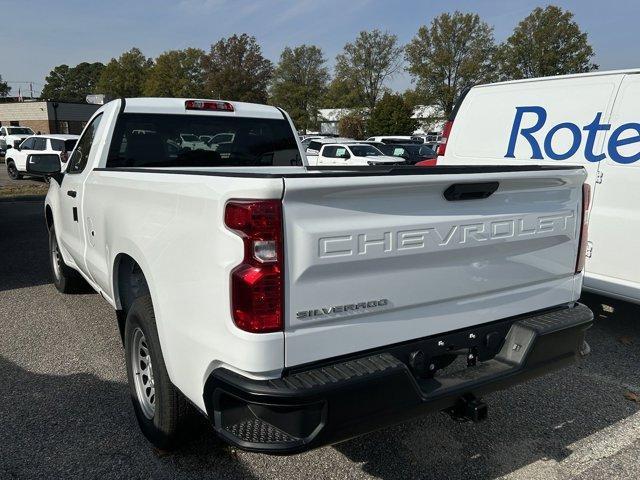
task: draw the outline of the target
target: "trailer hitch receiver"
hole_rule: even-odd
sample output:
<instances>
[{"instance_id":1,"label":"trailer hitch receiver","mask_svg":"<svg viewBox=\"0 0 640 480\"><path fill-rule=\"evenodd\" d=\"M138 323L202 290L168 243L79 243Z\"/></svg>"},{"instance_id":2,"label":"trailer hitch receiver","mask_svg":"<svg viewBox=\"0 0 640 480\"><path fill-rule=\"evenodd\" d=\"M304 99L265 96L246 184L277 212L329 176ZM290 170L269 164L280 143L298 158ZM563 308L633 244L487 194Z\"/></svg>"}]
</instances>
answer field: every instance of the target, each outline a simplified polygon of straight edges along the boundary
<instances>
[{"instance_id":1,"label":"trailer hitch receiver","mask_svg":"<svg viewBox=\"0 0 640 480\"><path fill-rule=\"evenodd\" d=\"M485 420L487 417L487 405L482 401L478 399L472 394L466 394L458 400L455 406L449 409L445 410L451 417L459 421L472 421L476 423Z\"/></svg>"}]
</instances>

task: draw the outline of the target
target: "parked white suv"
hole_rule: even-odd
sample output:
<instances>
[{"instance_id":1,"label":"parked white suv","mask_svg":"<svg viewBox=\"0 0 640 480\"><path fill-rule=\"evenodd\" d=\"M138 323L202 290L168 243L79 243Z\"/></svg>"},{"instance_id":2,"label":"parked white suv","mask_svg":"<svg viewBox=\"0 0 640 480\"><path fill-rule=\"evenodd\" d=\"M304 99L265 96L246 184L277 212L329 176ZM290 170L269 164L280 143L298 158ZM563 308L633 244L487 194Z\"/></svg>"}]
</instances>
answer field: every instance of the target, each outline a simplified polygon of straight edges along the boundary
<instances>
[{"instance_id":1,"label":"parked white suv","mask_svg":"<svg viewBox=\"0 0 640 480\"><path fill-rule=\"evenodd\" d=\"M406 164L405 160L396 156L388 156L373 146L362 143L328 143L322 145L321 149L318 156L312 156L308 158L310 165L325 166L362 166L385 165L401 165Z\"/></svg>"},{"instance_id":2,"label":"parked white suv","mask_svg":"<svg viewBox=\"0 0 640 480\"><path fill-rule=\"evenodd\" d=\"M180 440L188 416L198 411L208 417L221 439L237 447L258 452L293 453L340 441L432 411L447 410L455 417L482 420L487 407L476 397L564 366L576 359L593 314L577 302L581 289L585 209L582 167L461 167L456 169L373 166L329 169L307 166L289 115L275 107L217 100L117 99L101 107L88 123L62 174L57 155L30 154L26 170L52 178L44 209L49 235L50 257L55 287L69 293L85 281L113 306L124 343L127 372L135 415L145 435L158 447L170 448ZM234 132L226 148L177 151L172 145L181 131L201 135ZM456 360L461 368L445 369Z\"/></svg>"},{"instance_id":3,"label":"parked white suv","mask_svg":"<svg viewBox=\"0 0 640 480\"><path fill-rule=\"evenodd\" d=\"M78 135L56 134L51 135L39 135L28 137L20 144L7 152L5 160L7 170L9 177L16 180L21 179L27 170L27 159L30 154L57 154L63 166L67 161L70 153L73 149L79 136Z\"/></svg>"},{"instance_id":4,"label":"parked white suv","mask_svg":"<svg viewBox=\"0 0 640 480\"><path fill-rule=\"evenodd\" d=\"M0 154L5 155L8 149L10 149L22 142L27 137L34 134L33 130L29 127L11 126L0 127Z\"/></svg>"}]
</instances>

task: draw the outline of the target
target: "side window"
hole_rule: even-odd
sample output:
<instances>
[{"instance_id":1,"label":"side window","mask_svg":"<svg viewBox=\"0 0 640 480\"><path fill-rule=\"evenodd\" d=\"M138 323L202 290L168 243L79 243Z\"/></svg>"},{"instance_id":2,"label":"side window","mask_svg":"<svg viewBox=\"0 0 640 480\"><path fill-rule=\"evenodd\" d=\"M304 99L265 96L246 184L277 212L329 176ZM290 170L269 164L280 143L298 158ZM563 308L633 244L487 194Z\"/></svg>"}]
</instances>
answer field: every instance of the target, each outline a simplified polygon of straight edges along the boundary
<instances>
[{"instance_id":1,"label":"side window","mask_svg":"<svg viewBox=\"0 0 640 480\"><path fill-rule=\"evenodd\" d=\"M319 151L321 146L321 143L316 141L311 141L308 147L309 149Z\"/></svg>"},{"instance_id":2,"label":"side window","mask_svg":"<svg viewBox=\"0 0 640 480\"><path fill-rule=\"evenodd\" d=\"M346 148L344 147L337 147L336 150L336 155L334 155L338 158L348 158L350 155L348 153Z\"/></svg>"},{"instance_id":3,"label":"side window","mask_svg":"<svg viewBox=\"0 0 640 480\"><path fill-rule=\"evenodd\" d=\"M336 157L336 153L337 147L335 146L326 146L323 148L322 155L325 157L331 158L335 158Z\"/></svg>"},{"instance_id":4,"label":"side window","mask_svg":"<svg viewBox=\"0 0 640 480\"><path fill-rule=\"evenodd\" d=\"M24 140L20 146L21 150L34 150L35 143L35 139L32 137L25 140Z\"/></svg>"},{"instance_id":5,"label":"side window","mask_svg":"<svg viewBox=\"0 0 640 480\"><path fill-rule=\"evenodd\" d=\"M34 145L33 150L39 151L43 151L46 150L46 143L48 141L44 138L35 138L34 141Z\"/></svg>"},{"instance_id":6,"label":"side window","mask_svg":"<svg viewBox=\"0 0 640 480\"><path fill-rule=\"evenodd\" d=\"M55 139L50 139L51 149L51 150L60 152L65 150L64 145L65 147L65 144L63 140Z\"/></svg>"},{"instance_id":7,"label":"side window","mask_svg":"<svg viewBox=\"0 0 640 480\"><path fill-rule=\"evenodd\" d=\"M102 114L100 114L92 120L92 121L85 130L78 142L69 162L66 172L71 174L80 173L84 170L90 155L92 145L98 128L102 118Z\"/></svg>"}]
</instances>

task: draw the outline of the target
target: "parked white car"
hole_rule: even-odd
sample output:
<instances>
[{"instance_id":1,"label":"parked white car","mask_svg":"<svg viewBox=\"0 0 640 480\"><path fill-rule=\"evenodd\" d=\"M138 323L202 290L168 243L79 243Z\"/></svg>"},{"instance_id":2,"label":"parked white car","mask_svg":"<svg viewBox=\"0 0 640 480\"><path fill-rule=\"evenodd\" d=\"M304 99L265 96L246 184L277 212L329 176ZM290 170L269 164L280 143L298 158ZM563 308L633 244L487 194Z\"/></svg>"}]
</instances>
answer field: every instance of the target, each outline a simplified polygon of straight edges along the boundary
<instances>
[{"instance_id":1,"label":"parked white car","mask_svg":"<svg viewBox=\"0 0 640 480\"><path fill-rule=\"evenodd\" d=\"M405 160L399 157L386 155L375 147L364 143L328 143L322 145L321 149L318 156L311 156L308 159L310 165L324 166L362 166L385 165L402 165L407 164Z\"/></svg>"},{"instance_id":2,"label":"parked white car","mask_svg":"<svg viewBox=\"0 0 640 480\"><path fill-rule=\"evenodd\" d=\"M311 139L308 144L304 141L300 143L304 146L306 144L305 153L307 158L312 157L318 155L323 144L332 143L337 143L356 142L356 140L354 139L343 137L320 137L322 138ZM315 159L310 159L311 164L315 163Z\"/></svg>"},{"instance_id":3,"label":"parked white car","mask_svg":"<svg viewBox=\"0 0 640 480\"><path fill-rule=\"evenodd\" d=\"M17 147L9 149L6 155L5 162L9 177L16 180L21 179L27 170L27 159L30 154L57 154L63 167L64 167L79 137L78 135L58 134L52 134L50 135L37 135L28 137L21 143Z\"/></svg>"},{"instance_id":4,"label":"parked white car","mask_svg":"<svg viewBox=\"0 0 640 480\"><path fill-rule=\"evenodd\" d=\"M49 232L50 260L56 289L70 293L86 281L114 308L124 345L130 396L140 428L151 442L164 449L176 446L194 411L206 415L223 441L248 451L292 453L334 443L432 411L448 410L454 417L481 420L488 408L476 395L494 391L567 365L578 356L593 314L576 302L580 294L584 230L583 169L579 167L520 167L412 168L389 171L368 168L318 169L307 165L289 115L271 106L212 100L142 98L115 100L101 107L89 121L62 175L57 155L33 154L27 159L28 172L52 178L43 210ZM236 133L224 154L206 149L178 152L168 146L184 130L203 136L223 129ZM457 358L469 368L445 370ZM135 134L142 127L158 133Z\"/></svg>"},{"instance_id":5,"label":"parked white car","mask_svg":"<svg viewBox=\"0 0 640 480\"><path fill-rule=\"evenodd\" d=\"M28 127L14 126L4 126L0 128L0 154L5 155L8 149L20 144L23 140L29 136L34 135L34 133L32 129Z\"/></svg>"},{"instance_id":6,"label":"parked white car","mask_svg":"<svg viewBox=\"0 0 640 480\"><path fill-rule=\"evenodd\" d=\"M586 168L594 199L589 220L589 241L584 289L640 304L640 270L637 263L637 244L632 239L640 234L640 126L638 120L640 105L640 70L593 73L524 80L478 86L471 89L461 102L453 119L445 128L446 143L440 146L438 165L578 165Z\"/></svg>"}]
</instances>

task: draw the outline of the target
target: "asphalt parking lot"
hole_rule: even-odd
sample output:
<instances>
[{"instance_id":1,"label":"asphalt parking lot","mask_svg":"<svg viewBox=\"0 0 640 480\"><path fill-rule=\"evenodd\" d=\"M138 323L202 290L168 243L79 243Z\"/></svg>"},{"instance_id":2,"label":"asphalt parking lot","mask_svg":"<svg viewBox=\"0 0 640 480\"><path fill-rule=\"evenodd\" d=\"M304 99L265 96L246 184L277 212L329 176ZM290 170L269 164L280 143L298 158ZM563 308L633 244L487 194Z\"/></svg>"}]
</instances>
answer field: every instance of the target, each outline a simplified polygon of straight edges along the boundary
<instances>
[{"instance_id":1,"label":"asphalt parking lot","mask_svg":"<svg viewBox=\"0 0 640 480\"><path fill-rule=\"evenodd\" d=\"M337 445L290 457L272 457L220 448L209 429L203 428L187 446L171 454L154 451L139 432L129 401L123 356L113 311L96 293L63 296L51 285L47 260L47 239L40 202L4 202L0 202L0 479L65 478L188 478L280 478L485 479L494 478L561 479L639 478L640 466L640 383L638 365L640 349L640 307L593 297L587 299L597 313L597 323L588 335L593 353L574 367L486 397L490 418L482 424L458 423L439 413Z\"/></svg>"}]
</instances>

